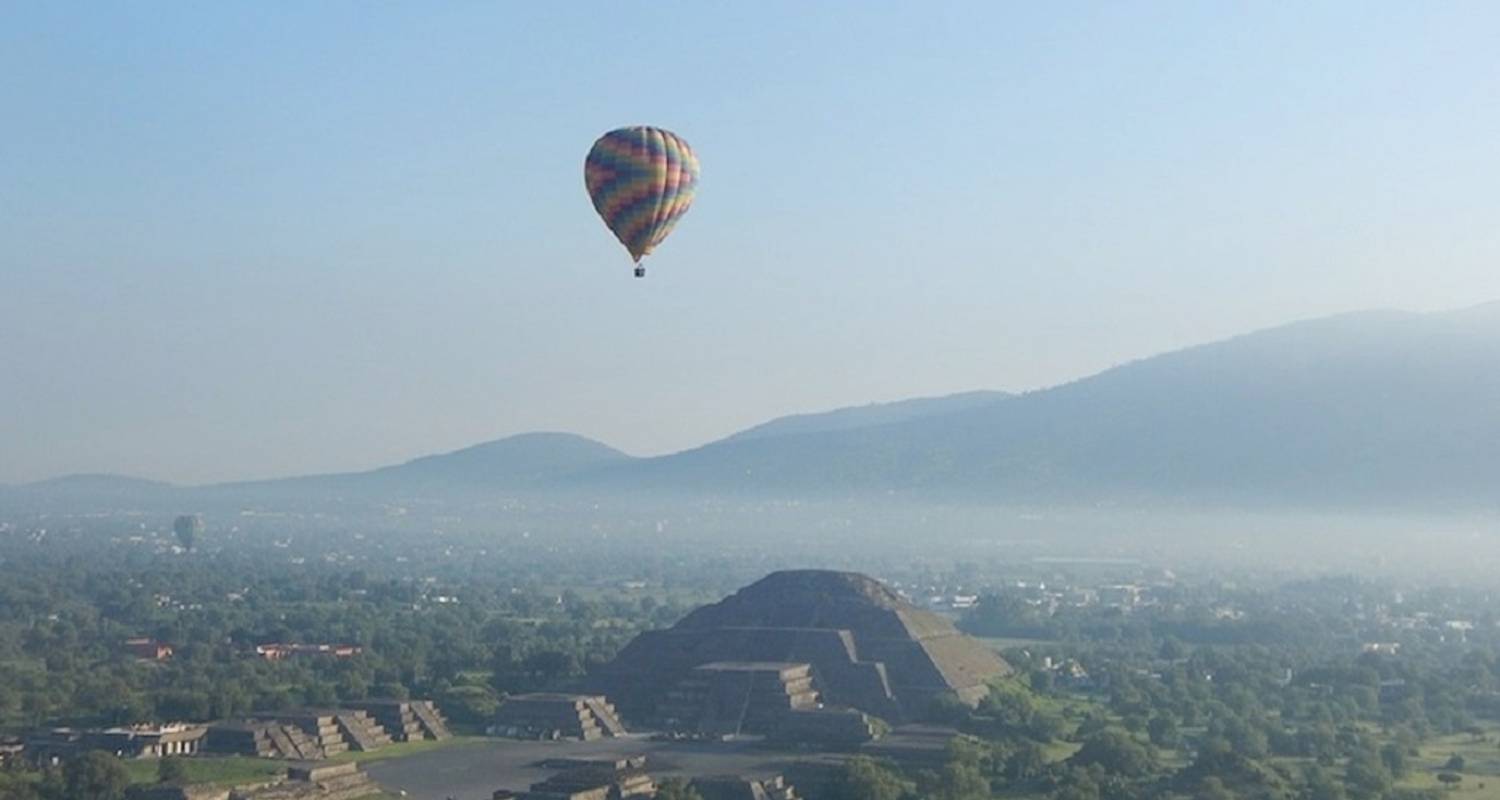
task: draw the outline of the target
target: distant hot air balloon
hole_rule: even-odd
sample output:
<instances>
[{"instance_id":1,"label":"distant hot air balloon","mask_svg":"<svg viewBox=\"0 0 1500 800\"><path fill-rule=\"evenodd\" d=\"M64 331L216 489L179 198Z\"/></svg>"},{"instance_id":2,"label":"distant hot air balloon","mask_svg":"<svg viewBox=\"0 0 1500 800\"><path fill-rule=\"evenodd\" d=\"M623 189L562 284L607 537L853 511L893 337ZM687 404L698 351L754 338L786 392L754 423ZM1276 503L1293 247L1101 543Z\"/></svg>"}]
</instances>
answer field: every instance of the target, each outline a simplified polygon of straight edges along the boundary
<instances>
[{"instance_id":1,"label":"distant hot air balloon","mask_svg":"<svg viewBox=\"0 0 1500 800\"><path fill-rule=\"evenodd\" d=\"M195 543L197 536L202 530L204 526L201 517L194 515L181 515L176 518L173 525L174 531L180 543L184 549L191 550Z\"/></svg>"},{"instance_id":2,"label":"distant hot air balloon","mask_svg":"<svg viewBox=\"0 0 1500 800\"><path fill-rule=\"evenodd\" d=\"M586 187L596 210L636 263L635 277L645 276L639 261L664 240L692 204L699 175L699 161L685 140L672 133L655 127L640 126L611 130L595 142L585 161Z\"/></svg>"}]
</instances>

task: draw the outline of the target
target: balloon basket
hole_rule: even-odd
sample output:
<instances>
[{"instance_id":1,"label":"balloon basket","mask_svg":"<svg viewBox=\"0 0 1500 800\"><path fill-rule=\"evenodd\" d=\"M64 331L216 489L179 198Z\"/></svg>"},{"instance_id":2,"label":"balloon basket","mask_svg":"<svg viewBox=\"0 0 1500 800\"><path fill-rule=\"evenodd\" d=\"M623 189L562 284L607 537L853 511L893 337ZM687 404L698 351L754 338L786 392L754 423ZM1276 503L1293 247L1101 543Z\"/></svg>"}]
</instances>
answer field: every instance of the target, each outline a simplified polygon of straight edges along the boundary
<instances>
[{"instance_id":1,"label":"balloon basket","mask_svg":"<svg viewBox=\"0 0 1500 800\"><path fill-rule=\"evenodd\" d=\"M634 276L637 278L643 278L645 275L645 268L638 266L634 268Z\"/></svg>"}]
</instances>

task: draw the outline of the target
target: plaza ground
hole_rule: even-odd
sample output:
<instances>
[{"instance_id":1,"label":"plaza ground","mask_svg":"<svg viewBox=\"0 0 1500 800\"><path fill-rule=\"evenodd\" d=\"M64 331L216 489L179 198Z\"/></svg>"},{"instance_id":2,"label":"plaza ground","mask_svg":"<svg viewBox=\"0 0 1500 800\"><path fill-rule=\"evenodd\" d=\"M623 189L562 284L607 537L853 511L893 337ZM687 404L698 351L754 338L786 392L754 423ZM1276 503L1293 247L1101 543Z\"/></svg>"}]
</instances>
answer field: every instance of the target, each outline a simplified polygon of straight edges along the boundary
<instances>
[{"instance_id":1,"label":"plaza ground","mask_svg":"<svg viewBox=\"0 0 1500 800\"><path fill-rule=\"evenodd\" d=\"M754 741L718 742L651 741L645 734L592 741L533 742L498 739L461 739L446 746L407 756L366 763L365 770L388 792L398 795L404 790L409 800L489 800L495 788L524 789L558 772L540 765L541 761L556 758L600 759L647 755L647 769L656 779L722 774L777 775L794 762L808 760L816 755L766 749Z\"/></svg>"}]
</instances>

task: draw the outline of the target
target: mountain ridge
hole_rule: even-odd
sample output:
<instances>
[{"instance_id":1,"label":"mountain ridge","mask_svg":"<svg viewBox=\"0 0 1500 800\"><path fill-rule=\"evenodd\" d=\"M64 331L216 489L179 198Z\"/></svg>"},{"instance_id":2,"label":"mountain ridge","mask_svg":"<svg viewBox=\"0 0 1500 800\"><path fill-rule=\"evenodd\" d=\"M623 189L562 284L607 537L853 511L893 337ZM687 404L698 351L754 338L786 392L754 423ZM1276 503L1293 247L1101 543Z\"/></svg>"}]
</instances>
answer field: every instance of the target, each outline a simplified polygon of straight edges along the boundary
<instances>
[{"instance_id":1,"label":"mountain ridge","mask_svg":"<svg viewBox=\"0 0 1500 800\"><path fill-rule=\"evenodd\" d=\"M698 491L736 491L737 486L784 492L809 487L835 493L908 493L1000 501L1077 502L1321 502L1345 503L1408 498L1428 502L1485 502L1487 481L1500 479L1500 379L1500 303L1449 312L1359 312L1296 322L1122 364L1091 376L969 410L872 428L820 433L774 444L725 441L639 464L631 476L617 471L599 477L599 485L670 486Z\"/></svg>"},{"instance_id":2,"label":"mountain ridge","mask_svg":"<svg viewBox=\"0 0 1500 800\"><path fill-rule=\"evenodd\" d=\"M791 414L773 419L700 446L729 441L743 441L778 436L793 435L883 425L921 417L954 412L1002 400L1014 396L1010 393L990 390L975 390L941 396L914 398L838 408L826 411Z\"/></svg>"},{"instance_id":3,"label":"mountain ridge","mask_svg":"<svg viewBox=\"0 0 1500 800\"><path fill-rule=\"evenodd\" d=\"M198 488L215 491L242 489L282 491L303 489L371 491L464 489L469 490L502 489L529 489L561 475L632 458L627 454L599 441L575 434L560 432L530 432L495 439L444 453L421 456L399 463L356 472L331 473L212 485Z\"/></svg>"},{"instance_id":4,"label":"mountain ridge","mask_svg":"<svg viewBox=\"0 0 1500 800\"><path fill-rule=\"evenodd\" d=\"M1130 361L1063 384L1014 395L979 391L783 416L685 451L637 458L593 439L563 432L522 434L364 471L190 487L112 477L73 476L7 489L7 496L53 486L87 488L92 480L154 492L265 493L302 492L347 497L498 491L799 496L894 496L998 502L1279 504L1401 502L1484 505L1500 474L1500 301L1446 312L1364 311L1303 320Z\"/></svg>"}]
</instances>

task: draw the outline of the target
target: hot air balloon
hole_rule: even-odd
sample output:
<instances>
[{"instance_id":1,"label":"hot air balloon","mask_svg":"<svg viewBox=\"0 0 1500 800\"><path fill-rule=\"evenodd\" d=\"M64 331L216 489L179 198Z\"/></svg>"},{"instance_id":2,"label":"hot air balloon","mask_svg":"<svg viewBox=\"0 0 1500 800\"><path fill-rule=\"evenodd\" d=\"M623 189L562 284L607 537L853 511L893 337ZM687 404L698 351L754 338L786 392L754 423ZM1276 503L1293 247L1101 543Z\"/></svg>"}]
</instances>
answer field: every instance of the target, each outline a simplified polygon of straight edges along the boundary
<instances>
[{"instance_id":1,"label":"hot air balloon","mask_svg":"<svg viewBox=\"0 0 1500 800\"><path fill-rule=\"evenodd\" d=\"M191 551L198 535L204 527L201 517L194 515L182 515L175 518L173 526L174 532L183 548Z\"/></svg>"},{"instance_id":2,"label":"hot air balloon","mask_svg":"<svg viewBox=\"0 0 1500 800\"><path fill-rule=\"evenodd\" d=\"M655 127L640 126L612 130L597 139L584 162L586 187L597 213L636 262L635 277L645 277L640 261L665 239L692 204L699 175L699 161L685 140L672 133Z\"/></svg>"}]
</instances>

